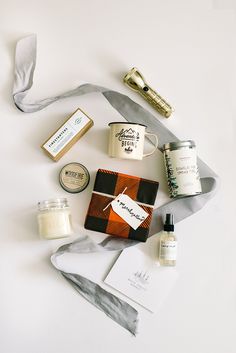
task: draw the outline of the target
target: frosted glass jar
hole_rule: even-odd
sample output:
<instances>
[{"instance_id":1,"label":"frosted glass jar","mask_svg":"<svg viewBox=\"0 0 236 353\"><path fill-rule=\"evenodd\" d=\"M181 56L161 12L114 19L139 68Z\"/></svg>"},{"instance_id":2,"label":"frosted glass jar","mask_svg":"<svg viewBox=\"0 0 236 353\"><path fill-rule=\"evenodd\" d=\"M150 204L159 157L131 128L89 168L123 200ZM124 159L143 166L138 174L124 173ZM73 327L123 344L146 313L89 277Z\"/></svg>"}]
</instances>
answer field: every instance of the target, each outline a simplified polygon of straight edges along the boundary
<instances>
[{"instance_id":1,"label":"frosted glass jar","mask_svg":"<svg viewBox=\"0 0 236 353\"><path fill-rule=\"evenodd\" d=\"M69 206L66 198L58 198L56 199L46 200L38 203L38 217L37 215L38 221L39 233L41 237L48 239L54 239L59 238L66 237L72 234L71 215Z\"/></svg>"}]
</instances>

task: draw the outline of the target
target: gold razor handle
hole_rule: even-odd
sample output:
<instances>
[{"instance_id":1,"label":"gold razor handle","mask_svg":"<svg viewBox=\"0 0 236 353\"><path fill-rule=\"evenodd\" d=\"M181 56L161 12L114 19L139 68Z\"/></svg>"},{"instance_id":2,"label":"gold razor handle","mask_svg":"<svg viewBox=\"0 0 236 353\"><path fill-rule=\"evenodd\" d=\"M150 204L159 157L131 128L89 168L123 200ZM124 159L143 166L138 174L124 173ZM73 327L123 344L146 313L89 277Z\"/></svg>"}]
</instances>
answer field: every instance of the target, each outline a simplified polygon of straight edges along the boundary
<instances>
[{"instance_id":1,"label":"gold razor handle","mask_svg":"<svg viewBox=\"0 0 236 353\"><path fill-rule=\"evenodd\" d=\"M144 99L150 103L159 113L167 118L170 116L173 111L173 110L169 103L168 103L155 91L148 85L147 84L144 79L140 72L136 68L132 68L124 77L124 81L129 87L138 92L142 95Z\"/></svg>"},{"instance_id":2,"label":"gold razor handle","mask_svg":"<svg viewBox=\"0 0 236 353\"><path fill-rule=\"evenodd\" d=\"M139 91L138 92L155 108L159 113L167 118L170 117L171 113L172 113L172 109L170 105L156 92L151 88L147 86L146 85L143 89L139 89Z\"/></svg>"}]
</instances>

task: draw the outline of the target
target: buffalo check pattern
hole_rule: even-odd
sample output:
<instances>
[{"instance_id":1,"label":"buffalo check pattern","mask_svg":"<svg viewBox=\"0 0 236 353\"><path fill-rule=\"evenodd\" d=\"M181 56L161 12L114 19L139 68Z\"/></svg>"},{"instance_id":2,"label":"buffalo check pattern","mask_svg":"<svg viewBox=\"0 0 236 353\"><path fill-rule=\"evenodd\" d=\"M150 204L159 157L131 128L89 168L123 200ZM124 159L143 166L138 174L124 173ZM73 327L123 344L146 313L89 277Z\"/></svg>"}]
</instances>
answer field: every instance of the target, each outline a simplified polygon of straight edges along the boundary
<instances>
[{"instance_id":1,"label":"buffalo check pattern","mask_svg":"<svg viewBox=\"0 0 236 353\"><path fill-rule=\"evenodd\" d=\"M112 235L136 240L145 242L148 236L152 216L153 208L155 202L159 184L158 182L124 174L103 169L99 169L96 176L94 188L84 225L86 229L106 233ZM135 230L128 225L123 219L114 212L111 206L106 207L109 203L113 201L116 196L123 192L126 187L125 193L135 201L143 204L139 204L149 215L137 229Z\"/></svg>"}]
</instances>

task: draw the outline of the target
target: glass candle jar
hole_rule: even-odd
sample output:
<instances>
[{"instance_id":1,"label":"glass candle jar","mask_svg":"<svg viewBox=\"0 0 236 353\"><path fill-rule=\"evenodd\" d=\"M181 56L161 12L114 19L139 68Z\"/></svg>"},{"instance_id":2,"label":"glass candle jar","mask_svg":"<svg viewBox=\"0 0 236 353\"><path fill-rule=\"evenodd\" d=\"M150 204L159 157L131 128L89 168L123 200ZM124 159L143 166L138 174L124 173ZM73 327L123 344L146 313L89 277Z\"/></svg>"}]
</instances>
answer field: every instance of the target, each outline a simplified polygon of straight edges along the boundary
<instances>
[{"instance_id":1,"label":"glass candle jar","mask_svg":"<svg viewBox=\"0 0 236 353\"><path fill-rule=\"evenodd\" d=\"M72 233L71 216L70 209L66 198L59 198L55 199L42 201L38 203L38 221L39 233L41 237L48 239L54 239L68 236Z\"/></svg>"}]
</instances>

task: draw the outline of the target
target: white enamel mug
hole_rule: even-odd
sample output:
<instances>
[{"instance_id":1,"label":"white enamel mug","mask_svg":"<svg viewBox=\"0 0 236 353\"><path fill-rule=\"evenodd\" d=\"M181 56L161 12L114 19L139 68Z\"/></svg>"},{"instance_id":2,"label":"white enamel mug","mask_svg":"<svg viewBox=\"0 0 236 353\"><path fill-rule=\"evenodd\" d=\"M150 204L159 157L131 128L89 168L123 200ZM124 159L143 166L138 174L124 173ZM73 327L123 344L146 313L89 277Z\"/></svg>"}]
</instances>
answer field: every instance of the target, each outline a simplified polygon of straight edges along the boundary
<instances>
[{"instance_id":1,"label":"white enamel mug","mask_svg":"<svg viewBox=\"0 0 236 353\"><path fill-rule=\"evenodd\" d=\"M130 159L141 160L145 157L149 156L154 153L158 146L158 139L155 134L146 132L146 126L138 123L122 122L112 122L108 124L110 128L109 139L109 149L108 153L110 157L126 159ZM144 148L145 136L151 136L155 138L155 146L153 150L148 153L144 153Z\"/></svg>"}]
</instances>

